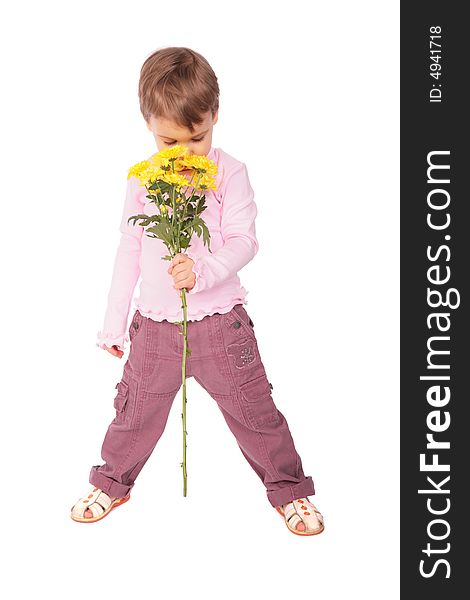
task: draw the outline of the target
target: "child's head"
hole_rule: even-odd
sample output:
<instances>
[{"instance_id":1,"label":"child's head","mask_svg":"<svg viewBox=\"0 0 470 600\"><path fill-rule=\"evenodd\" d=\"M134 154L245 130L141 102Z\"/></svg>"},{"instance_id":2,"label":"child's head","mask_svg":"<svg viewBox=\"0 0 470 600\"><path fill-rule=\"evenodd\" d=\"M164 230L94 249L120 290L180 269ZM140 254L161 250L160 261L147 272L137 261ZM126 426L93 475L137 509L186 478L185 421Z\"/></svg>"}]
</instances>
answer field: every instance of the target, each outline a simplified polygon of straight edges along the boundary
<instances>
[{"instance_id":1,"label":"child's head","mask_svg":"<svg viewBox=\"0 0 470 600\"><path fill-rule=\"evenodd\" d=\"M176 144L188 146L190 154L208 154L212 144L212 129L218 118L219 99L219 89L216 75L205 58L198 53L186 47L168 47L156 51L146 59L141 69L139 84L139 97L140 107L148 128L154 134L158 151Z\"/></svg>"}]
</instances>

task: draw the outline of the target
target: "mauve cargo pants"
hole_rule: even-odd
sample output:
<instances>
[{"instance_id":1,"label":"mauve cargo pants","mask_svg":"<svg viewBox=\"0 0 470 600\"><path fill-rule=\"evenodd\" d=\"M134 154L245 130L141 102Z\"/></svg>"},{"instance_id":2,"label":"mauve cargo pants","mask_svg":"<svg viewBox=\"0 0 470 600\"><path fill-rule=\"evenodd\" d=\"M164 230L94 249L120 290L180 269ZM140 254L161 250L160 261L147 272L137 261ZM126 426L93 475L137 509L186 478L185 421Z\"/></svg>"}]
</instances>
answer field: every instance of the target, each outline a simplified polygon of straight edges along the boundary
<instances>
[{"instance_id":1,"label":"mauve cargo pants","mask_svg":"<svg viewBox=\"0 0 470 600\"><path fill-rule=\"evenodd\" d=\"M305 475L284 415L275 407L269 382L260 356L252 321L242 304L237 304L226 314L216 313L199 321L189 321L187 331L188 345L191 350L186 362L186 378L193 377L216 401L244 456L264 484L269 502L274 507L315 493L312 477ZM111 496L123 497L128 493L163 433L173 401L182 385L182 363L183 339L180 326L166 320L159 322L143 316L137 309L129 326L130 350L114 401L115 417L109 426L102 445L101 456L105 464L92 466L89 482Z\"/></svg>"}]
</instances>

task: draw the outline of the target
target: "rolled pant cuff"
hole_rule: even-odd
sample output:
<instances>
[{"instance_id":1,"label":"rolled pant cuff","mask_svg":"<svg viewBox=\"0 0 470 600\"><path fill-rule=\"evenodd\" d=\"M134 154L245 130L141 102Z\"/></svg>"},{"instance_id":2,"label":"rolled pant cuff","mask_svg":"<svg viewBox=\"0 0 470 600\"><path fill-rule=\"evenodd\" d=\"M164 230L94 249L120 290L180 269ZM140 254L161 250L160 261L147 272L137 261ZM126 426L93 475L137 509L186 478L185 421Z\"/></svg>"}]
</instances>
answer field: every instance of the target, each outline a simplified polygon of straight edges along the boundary
<instances>
[{"instance_id":1,"label":"rolled pant cuff","mask_svg":"<svg viewBox=\"0 0 470 600\"><path fill-rule=\"evenodd\" d=\"M89 482L96 487L100 489L110 496L118 498L124 498L132 487L132 486L125 485L110 479L102 474L93 467L92 467L89 478Z\"/></svg>"},{"instance_id":2,"label":"rolled pant cuff","mask_svg":"<svg viewBox=\"0 0 470 600\"><path fill-rule=\"evenodd\" d=\"M306 496L310 496L315 494L314 484L312 479L309 475L302 482L290 486L286 486L280 489L266 492L269 501L273 507L276 507Z\"/></svg>"}]
</instances>

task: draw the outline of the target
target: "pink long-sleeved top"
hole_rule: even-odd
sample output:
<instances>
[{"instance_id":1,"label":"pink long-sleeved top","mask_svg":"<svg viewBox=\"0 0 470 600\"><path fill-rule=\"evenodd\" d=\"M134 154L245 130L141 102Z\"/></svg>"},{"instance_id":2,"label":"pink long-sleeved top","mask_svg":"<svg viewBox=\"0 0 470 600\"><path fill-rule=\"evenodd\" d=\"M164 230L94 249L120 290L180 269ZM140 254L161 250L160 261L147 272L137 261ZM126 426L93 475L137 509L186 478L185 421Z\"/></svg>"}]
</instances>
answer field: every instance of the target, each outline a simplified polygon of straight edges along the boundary
<instances>
[{"instance_id":1,"label":"pink long-sleeved top","mask_svg":"<svg viewBox=\"0 0 470 600\"><path fill-rule=\"evenodd\" d=\"M254 257L258 250L255 226L257 211L246 165L220 149L212 147L206 156L217 164L216 190L206 190L206 209L201 215L209 229L211 254L201 238L194 234L186 254L195 261L193 268L196 278L195 286L187 294L187 321L198 321L217 312L223 314L229 312L236 303L247 304L247 291L241 284L237 272ZM120 228L121 236L115 258L103 328L98 333L97 347L116 346L124 352L125 342L129 342L128 320L132 298L137 281L141 275L139 297L134 300L134 305L142 315L157 321L167 320L173 322L183 320L183 310L181 306L180 290L174 288L173 277L167 271L172 262L161 258L169 253L161 239L149 237L143 228L133 221L128 222L129 217L138 214L154 215L158 213L158 207L146 197L147 191L133 175L127 181L127 189Z\"/></svg>"}]
</instances>

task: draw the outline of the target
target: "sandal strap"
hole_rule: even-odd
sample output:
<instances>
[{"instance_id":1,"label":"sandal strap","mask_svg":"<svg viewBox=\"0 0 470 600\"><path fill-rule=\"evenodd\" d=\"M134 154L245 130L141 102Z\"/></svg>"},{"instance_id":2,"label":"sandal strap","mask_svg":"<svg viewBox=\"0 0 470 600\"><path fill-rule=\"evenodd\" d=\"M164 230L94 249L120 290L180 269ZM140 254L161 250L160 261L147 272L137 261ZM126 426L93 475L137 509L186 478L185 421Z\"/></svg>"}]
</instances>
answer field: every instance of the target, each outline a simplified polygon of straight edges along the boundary
<instances>
[{"instance_id":1,"label":"sandal strap","mask_svg":"<svg viewBox=\"0 0 470 600\"><path fill-rule=\"evenodd\" d=\"M296 529L297 524L302 521L307 529L314 530L319 529L318 524L322 527L324 526L324 522L323 517L320 512L309 500L302 498L292 502L292 501L284 506L284 514L286 522L290 528ZM306 515L298 510L302 506L306 507L310 510L304 511L311 514Z\"/></svg>"},{"instance_id":2,"label":"sandal strap","mask_svg":"<svg viewBox=\"0 0 470 600\"><path fill-rule=\"evenodd\" d=\"M322 520L323 522L323 516L321 513L313 503L309 500L307 496L305 498L305 502L308 504L309 508L315 512L318 516L319 520Z\"/></svg>"},{"instance_id":3,"label":"sandal strap","mask_svg":"<svg viewBox=\"0 0 470 600\"><path fill-rule=\"evenodd\" d=\"M291 527L295 529L298 523L302 521L301 517L299 515L292 501L284 506L284 514L286 522L288 522Z\"/></svg>"},{"instance_id":4,"label":"sandal strap","mask_svg":"<svg viewBox=\"0 0 470 600\"><path fill-rule=\"evenodd\" d=\"M94 517L97 517L107 510L111 504L111 499L106 493L98 488L94 487L90 489L89 493L78 500L72 508L72 514L77 517L84 518L84 513L89 509L92 513Z\"/></svg>"},{"instance_id":5,"label":"sandal strap","mask_svg":"<svg viewBox=\"0 0 470 600\"><path fill-rule=\"evenodd\" d=\"M99 502L100 506L101 504L105 510L109 508L111 501L110 497L105 492L101 491L100 492L95 501L95 502Z\"/></svg>"},{"instance_id":6,"label":"sandal strap","mask_svg":"<svg viewBox=\"0 0 470 600\"><path fill-rule=\"evenodd\" d=\"M324 519L322 514L321 513L313 503L308 500L307 501L307 505L314 511L317 516L318 520L323 524L324 523Z\"/></svg>"},{"instance_id":7,"label":"sandal strap","mask_svg":"<svg viewBox=\"0 0 470 600\"><path fill-rule=\"evenodd\" d=\"M97 517L103 514L104 510L102 506L98 503L96 501L92 503L92 504L88 506L88 510L92 511L93 517Z\"/></svg>"}]
</instances>

